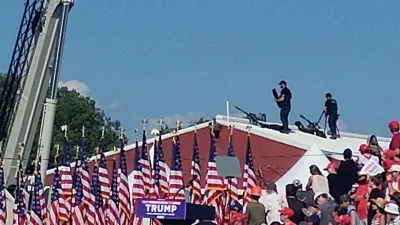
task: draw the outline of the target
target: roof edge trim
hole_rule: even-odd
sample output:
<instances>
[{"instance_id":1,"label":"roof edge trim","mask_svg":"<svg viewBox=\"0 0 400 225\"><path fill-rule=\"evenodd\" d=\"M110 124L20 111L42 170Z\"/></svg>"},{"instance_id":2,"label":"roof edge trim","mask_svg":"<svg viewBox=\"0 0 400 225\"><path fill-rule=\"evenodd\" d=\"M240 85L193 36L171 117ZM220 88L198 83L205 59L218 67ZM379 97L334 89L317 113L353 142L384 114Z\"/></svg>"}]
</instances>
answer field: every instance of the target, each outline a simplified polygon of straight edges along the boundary
<instances>
[{"instance_id":1,"label":"roof edge trim","mask_svg":"<svg viewBox=\"0 0 400 225\"><path fill-rule=\"evenodd\" d=\"M203 129L208 127L210 122L204 122L206 123L198 124L198 125L185 128L181 129L178 134L180 135L192 132L196 130L197 129L198 130ZM108 151L104 153L105 157L108 157L120 153L120 148L118 148L117 151ZM134 142L133 144L127 145L124 148L125 151L127 151L135 149L136 145ZM162 140L164 140L172 137L175 135L172 133L162 134ZM88 162L91 162L99 158L99 155L96 155L89 158ZM55 169L54 167L53 169L51 169L47 170L46 175L50 175L54 173ZM147 143L154 143L155 139L154 137L147 139ZM75 161L71 163L71 168L76 166L75 165ZM139 148L143 144L141 140L140 142L138 142Z\"/></svg>"},{"instance_id":2,"label":"roof edge trim","mask_svg":"<svg viewBox=\"0 0 400 225\"><path fill-rule=\"evenodd\" d=\"M362 134L358 134L345 132L340 132L340 135L343 137L361 139L365 139L366 141L369 136L369 135ZM232 122L247 124L249 124L249 123L248 119L237 117L229 117L229 121ZM228 122L227 116L221 115L217 115L216 118L217 120L224 121ZM378 141L389 142L390 142L391 139L386 137L377 137L378 139ZM295 131L299 131L299 130L296 126L292 125L289 125L290 129ZM269 121L268 123L271 123L281 125L280 123L277 123Z\"/></svg>"}]
</instances>

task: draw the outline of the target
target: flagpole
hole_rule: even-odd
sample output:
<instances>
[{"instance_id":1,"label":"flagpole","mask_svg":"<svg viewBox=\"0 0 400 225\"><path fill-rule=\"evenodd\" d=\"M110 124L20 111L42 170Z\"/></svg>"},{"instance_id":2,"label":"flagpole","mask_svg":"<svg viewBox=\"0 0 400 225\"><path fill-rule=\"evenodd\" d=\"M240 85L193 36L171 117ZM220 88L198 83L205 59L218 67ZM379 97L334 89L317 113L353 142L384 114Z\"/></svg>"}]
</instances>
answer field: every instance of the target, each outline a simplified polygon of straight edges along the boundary
<instances>
[{"instance_id":1,"label":"flagpole","mask_svg":"<svg viewBox=\"0 0 400 225\"><path fill-rule=\"evenodd\" d=\"M147 159L149 163L150 167L150 173L151 177L150 182L151 182L150 186L149 195L150 197L151 189L152 185L154 188L153 179L153 168L150 155L150 149L147 149L147 154ZM145 119L142 120L143 130L143 134L147 136L146 127L146 126L148 123L149 122ZM150 219L150 225L154 225L153 219ZM147 148L147 137L146 138L146 143L143 143L142 142L142 147L145 144ZM153 143L153 147L154 149L154 145ZM153 152L154 154L154 151Z\"/></svg>"},{"instance_id":2,"label":"flagpole","mask_svg":"<svg viewBox=\"0 0 400 225\"><path fill-rule=\"evenodd\" d=\"M74 173L73 174L71 169L73 185L72 188L71 202L71 206L69 220L69 224L71 225L73 224L73 220L72 215L75 211L74 205L75 207L76 188L76 184L74 184L74 181L76 181L76 174L78 170L78 166L79 150L79 146L76 146L76 153ZM72 156L71 157L71 163L72 161ZM72 151L71 154L72 155ZM74 177L75 175L75 179Z\"/></svg>"},{"instance_id":3,"label":"flagpole","mask_svg":"<svg viewBox=\"0 0 400 225\"><path fill-rule=\"evenodd\" d=\"M143 133L146 137L147 135L146 125L148 124L148 122L146 119L142 119L143 131ZM150 152L148 148L147 150L147 159L149 163L150 167L150 173L152 176L152 165L151 161ZM146 149L147 147L147 136L146 139L146 143L142 143L142 147L144 145L146 145Z\"/></svg>"},{"instance_id":4,"label":"flagpole","mask_svg":"<svg viewBox=\"0 0 400 225\"><path fill-rule=\"evenodd\" d=\"M246 183L246 187L242 187L244 188L243 193L243 205L244 207L247 197L247 189L248 183ZM248 141L249 143L251 132L252 127L250 123L246 126ZM246 152L248 151L246 148ZM246 154L247 156L247 153Z\"/></svg>"},{"instance_id":5,"label":"flagpole","mask_svg":"<svg viewBox=\"0 0 400 225\"><path fill-rule=\"evenodd\" d=\"M226 108L227 120L227 124L229 127L230 123L230 112L229 101L226 101Z\"/></svg>"},{"instance_id":6,"label":"flagpole","mask_svg":"<svg viewBox=\"0 0 400 225\"><path fill-rule=\"evenodd\" d=\"M194 199L193 188L193 183L194 182L190 183L189 196L189 203L193 203L194 205L194 202L192 202L192 199ZM197 135L197 124L196 122L194 127L195 127L194 133L195 131L195 135ZM190 179L194 179L194 170L192 170L192 178ZM200 191L201 193L201 188Z\"/></svg>"}]
</instances>

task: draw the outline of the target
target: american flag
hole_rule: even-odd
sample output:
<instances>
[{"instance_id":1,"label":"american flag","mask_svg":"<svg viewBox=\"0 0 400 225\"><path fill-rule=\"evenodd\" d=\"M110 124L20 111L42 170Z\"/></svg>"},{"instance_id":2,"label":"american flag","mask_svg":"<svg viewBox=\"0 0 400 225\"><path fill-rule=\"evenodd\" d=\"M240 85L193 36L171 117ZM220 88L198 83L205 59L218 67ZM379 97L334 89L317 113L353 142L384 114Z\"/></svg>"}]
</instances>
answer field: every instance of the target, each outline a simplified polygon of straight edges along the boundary
<instances>
[{"instance_id":1,"label":"american flag","mask_svg":"<svg viewBox=\"0 0 400 225\"><path fill-rule=\"evenodd\" d=\"M131 215L136 215L135 214L135 200L137 199L144 198L145 196L145 189L143 180L143 176L141 168L141 158L140 151L138 146L138 142L136 139L135 156L133 174L134 178L132 192L132 207L131 211L132 211ZM132 222L133 221L131 224L137 225L141 225L142 223L142 219L138 217L134 216L132 218Z\"/></svg>"},{"instance_id":2,"label":"american flag","mask_svg":"<svg viewBox=\"0 0 400 225\"><path fill-rule=\"evenodd\" d=\"M61 188L60 181L60 176L59 172L58 167L56 167L54 173L53 178L53 182L51 195L51 199L49 211L49 225L59 225L59 200Z\"/></svg>"},{"instance_id":3,"label":"american flag","mask_svg":"<svg viewBox=\"0 0 400 225\"><path fill-rule=\"evenodd\" d=\"M128 223L128 222L130 218L130 198L129 185L127 167L127 163L126 156L124 148L124 142L123 135L121 135L120 142L120 158L119 179L118 189L119 207L120 223L123 224Z\"/></svg>"},{"instance_id":4,"label":"american flag","mask_svg":"<svg viewBox=\"0 0 400 225\"><path fill-rule=\"evenodd\" d=\"M141 159L140 164L141 162L141 168L143 176L143 180L146 194L150 191L151 187L151 168L147 146L146 131L147 130L143 129L142 142L142 146Z\"/></svg>"},{"instance_id":5,"label":"american flag","mask_svg":"<svg viewBox=\"0 0 400 225\"><path fill-rule=\"evenodd\" d=\"M159 174L159 163L157 162L159 159L159 155L157 146L157 142L155 139L154 146L153 163L153 167L151 171L152 172L151 181L151 187L149 193L149 198L153 198L158 199L159 197ZM156 183L156 179L158 180Z\"/></svg>"},{"instance_id":6,"label":"american flag","mask_svg":"<svg viewBox=\"0 0 400 225\"><path fill-rule=\"evenodd\" d=\"M114 157L113 164L112 182L111 187L111 197L108 201L107 218L107 225L119 225L120 223L119 207L118 190L118 185L117 181L118 177L118 169L116 164L116 160Z\"/></svg>"},{"instance_id":7,"label":"american flag","mask_svg":"<svg viewBox=\"0 0 400 225\"><path fill-rule=\"evenodd\" d=\"M72 187L73 181L71 172L70 159L70 148L69 143L67 138L66 136L64 140L63 153L63 164L60 168L60 174L61 178L60 181L62 190L62 194L60 197L60 220L63 221L68 222L70 217L71 204L72 198Z\"/></svg>"},{"instance_id":8,"label":"american flag","mask_svg":"<svg viewBox=\"0 0 400 225\"><path fill-rule=\"evenodd\" d=\"M151 188L149 194L149 198L153 198L156 199L160 198L160 194L159 183L160 173L159 162L158 162L160 158L159 153L157 146L157 142L155 139L154 146L154 150L153 165L154 167L152 171L152 181ZM153 219L151 220L153 225L162 225L162 223L156 219Z\"/></svg>"},{"instance_id":9,"label":"american flag","mask_svg":"<svg viewBox=\"0 0 400 225\"><path fill-rule=\"evenodd\" d=\"M238 182L236 178L232 178L230 179L225 179L225 184L228 189L229 197L232 200L236 200L236 202L239 198ZM228 154L229 157L235 157L235 153L233 149L233 137L232 133L229 137Z\"/></svg>"},{"instance_id":10,"label":"american flag","mask_svg":"<svg viewBox=\"0 0 400 225\"><path fill-rule=\"evenodd\" d=\"M169 191L168 179L166 171L167 171L166 166L164 154L162 140L162 136L160 132L159 137L158 146L154 146L157 147L158 157L158 159L155 164L158 166L159 170L158 178L157 176L156 179L156 184L158 185L160 192L160 196L158 197L162 198L166 197L168 195Z\"/></svg>"},{"instance_id":11,"label":"american flag","mask_svg":"<svg viewBox=\"0 0 400 225\"><path fill-rule=\"evenodd\" d=\"M85 225L86 223L86 207L83 200L83 196L82 179L80 172L81 170L79 165L78 167L78 159L75 167L74 186L73 188L74 192L74 200L72 208L71 218L72 220L72 224L77 225Z\"/></svg>"},{"instance_id":12,"label":"american flag","mask_svg":"<svg viewBox=\"0 0 400 225\"><path fill-rule=\"evenodd\" d=\"M217 224L222 224L222 208L221 201L217 201L221 198L225 186L222 178L218 175L217 170L215 159L216 154L216 149L214 133L211 131L210 140L210 149L209 158L206 177L206 185L205 204L211 206L215 207L216 216L215 214Z\"/></svg>"},{"instance_id":13,"label":"american flag","mask_svg":"<svg viewBox=\"0 0 400 225\"><path fill-rule=\"evenodd\" d=\"M85 140L83 137L81 140L81 149L80 147L81 153L81 171L80 171L82 182L82 186L84 203L88 206L87 207L91 204L91 187L90 182L91 184L90 178L88 164L87 154L86 149Z\"/></svg>"},{"instance_id":14,"label":"american flag","mask_svg":"<svg viewBox=\"0 0 400 225\"><path fill-rule=\"evenodd\" d=\"M25 225L26 221L26 215L27 211L26 210L26 206L25 202L23 198L23 187L22 183L23 179L23 175L22 164L21 155L19 155L19 168L17 173L17 177L16 194L14 203L13 214L13 224L16 225Z\"/></svg>"},{"instance_id":15,"label":"american flag","mask_svg":"<svg viewBox=\"0 0 400 225\"><path fill-rule=\"evenodd\" d=\"M6 209L6 199L5 192L4 175L3 166L1 161L3 160L1 158L0 161L0 225L5 225L6 221L7 210Z\"/></svg>"},{"instance_id":16,"label":"american flag","mask_svg":"<svg viewBox=\"0 0 400 225\"><path fill-rule=\"evenodd\" d=\"M32 207L32 203L34 200L33 195L34 197L35 187L34 189L36 175L35 177L35 175L32 176L27 178L30 178L25 181L24 180L25 186L26 187L22 189L28 194L26 199L24 195L24 199L27 211L26 220L27 221L29 225L31 221L30 218ZM29 182L26 182L27 181ZM29 200L26 200L27 199Z\"/></svg>"},{"instance_id":17,"label":"american flag","mask_svg":"<svg viewBox=\"0 0 400 225\"><path fill-rule=\"evenodd\" d=\"M44 187L42 182L41 175L40 170L41 172L41 166L40 161L41 157L39 157L37 164L37 171L39 171L36 176L37 176L38 187L39 191L39 197L41 212L41 217L44 223L48 219L46 201L45 202L44 191Z\"/></svg>"},{"instance_id":18,"label":"american flag","mask_svg":"<svg viewBox=\"0 0 400 225\"><path fill-rule=\"evenodd\" d=\"M92 183L93 190L93 194L95 197L96 221L98 225L106 225L106 218L105 214L106 212L106 208L104 202L104 200L101 194L101 185L99 177L99 168L97 164L94 169Z\"/></svg>"},{"instance_id":19,"label":"american flag","mask_svg":"<svg viewBox=\"0 0 400 225\"><path fill-rule=\"evenodd\" d=\"M97 161L94 163L96 163L95 167L93 170L91 180L91 185L90 200L89 198L88 202L85 202L87 206L87 212L86 216L87 221L87 225L98 225L99 222L97 218L97 205L96 207L97 199L97 189L96 184L97 186L97 181L98 177ZM101 198L101 193L99 193L99 194Z\"/></svg>"},{"instance_id":20,"label":"american flag","mask_svg":"<svg viewBox=\"0 0 400 225\"><path fill-rule=\"evenodd\" d=\"M176 135L173 140L173 150L172 163L170 172L169 187L169 198L181 199L185 199L184 185L183 181L182 164L181 151L179 135Z\"/></svg>"},{"instance_id":21,"label":"american flag","mask_svg":"<svg viewBox=\"0 0 400 225\"><path fill-rule=\"evenodd\" d=\"M30 224L33 225L42 225L44 221L43 222L42 216L41 201L41 197L44 198L42 197L44 196L40 196L40 192L42 192L43 195L43 190L40 190L40 184L38 183L41 183L40 178L40 176L38 176L38 172L39 171L35 170L35 179L33 187L32 186L33 189L32 194L33 192L32 201L32 209L30 213Z\"/></svg>"},{"instance_id":22,"label":"american flag","mask_svg":"<svg viewBox=\"0 0 400 225\"><path fill-rule=\"evenodd\" d=\"M110 198L110 184L108 171L106 165L106 161L104 153L105 148L104 145L104 139L103 137L101 141L100 154L100 159L99 176L101 187L101 194L103 198L107 200L108 199Z\"/></svg>"},{"instance_id":23,"label":"american flag","mask_svg":"<svg viewBox=\"0 0 400 225\"><path fill-rule=\"evenodd\" d=\"M256 187L256 178L255 174L253 158L251 148L250 136L248 135L247 141L246 158L244 169L244 173L243 178L244 178L243 183L243 188L245 191L244 195L245 195L244 201L249 200L250 200L250 196L251 190L255 185Z\"/></svg>"},{"instance_id":24,"label":"american flag","mask_svg":"<svg viewBox=\"0 0 400 225\"><path fill-rule=\"evenodd\" d=\"M101 225L106 225L106 220L105 213L106 211L104 205L104 201L103 196L101 196L100 182L99 177L99 168L97 164L97 162L93 170L92 179L92 191L94 198L95 202L94 206L96 210L95 216L96 220L96 224Z\"/></svg>"},{"instance_id":25,"label":"american flag","mask_svg":"<svg viewBox=\"0 0 400 225\"><path fill-rule=\"evenodd\" d=\"M225 183L227 190L227 196L225 196L227 204L225 204L225 219L224 217L225 223L229 223L230 206L233 201L237 201L239 200L238 195L239 195L238 190L238 182L236 178L227 178L225 179ZM231 133L229 137L228 151L227 155L229 156L227 157L235 157L233 145L233 128L231 128Z\"/></svg>"},{"instance_id":26,"label":"american flag","mask_svg":"<svg viewBox=\"0 0 400 225\"><path fill-rule=\"evenodd\" d=\"M201 204L202 197L201 194L201 179L200 175L201 171L200 166L200 161L199 148L197 138L197 132L194 133L193 152L192 164L191 173L192 177L195 178L192 185L191 186L191 203L197 204Z\"/></svg>"}]
</instances>

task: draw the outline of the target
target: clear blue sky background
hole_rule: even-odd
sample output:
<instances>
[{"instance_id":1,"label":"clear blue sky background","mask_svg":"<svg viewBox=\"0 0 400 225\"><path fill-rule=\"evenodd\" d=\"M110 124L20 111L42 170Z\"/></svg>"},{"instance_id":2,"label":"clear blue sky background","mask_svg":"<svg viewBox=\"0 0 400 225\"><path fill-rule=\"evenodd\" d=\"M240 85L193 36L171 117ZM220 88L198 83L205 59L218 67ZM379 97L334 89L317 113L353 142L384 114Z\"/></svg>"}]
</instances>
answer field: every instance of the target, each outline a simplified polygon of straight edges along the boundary
<instances>
[{"instance_id":1,"label":"clear blue sky background","mask_svg":"<svg viewBox=\"0 0 400 225\"><path fill-rule=\"evenodd\" d=\"M172 120L177 117L186 122L200 116L209 117L225 113L225 101L229 100L232 106L237 105L255 112L266 112L269 119L279 121L279 112L271 96L271 91L281 79L286 79L294 94L291 121L297 120L300 113L316 121L322 108L325 92L332 92L339 102L342 128L353 132L388 136L387 127L388 120L399 119L400 101L399 93L400 75L400 26L399 1L356 0L352 1L337 0L301 1L218 1L214 0L196 1L167 1L163 0L141 1L116 0L110 1L77 0L70 16L66 46L62 69L62 81L77 80L86 84L90 89L89 93L110 116L120 119L128 130L138 126L142 118L164 118ZM0 0L0 71L7 70L23 8L24 0Z\"/></svg>"}]
</instances>

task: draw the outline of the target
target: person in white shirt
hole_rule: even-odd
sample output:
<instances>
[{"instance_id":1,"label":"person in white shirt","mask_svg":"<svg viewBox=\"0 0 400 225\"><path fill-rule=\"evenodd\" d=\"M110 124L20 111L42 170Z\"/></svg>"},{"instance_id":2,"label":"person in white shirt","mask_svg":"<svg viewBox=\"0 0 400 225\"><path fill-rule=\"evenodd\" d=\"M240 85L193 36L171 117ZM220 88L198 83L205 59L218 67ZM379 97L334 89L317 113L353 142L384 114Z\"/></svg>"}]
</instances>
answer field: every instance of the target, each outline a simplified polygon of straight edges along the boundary
<instances>
[{"instance_id":1,"label":"person in white shirt","mask_svg":"<svg viewBox=\"0 0 400 225\"><path fill-rule=\"evenodd\" d=\"M283 209L282 208L282 198L278 195L277 191L277 187L274 183L267 185L267 189L266 193L263 193L259 201L265 206L266 214L266 218L267 224L271 224L271 223L276 221L280 221L280 215L279 210Z\"/></svg>"},{"instance_id":2,"label":"person in white shirt","mask_svg":"<svg viewBox=\"0 0 400 225\"><path fill-rule=\"evenodd\" d=\"M386 179L388 183L387 194L387 198L385 198L389 201L390 200L389 195L390 195L396 192L399 192L399 185L398 181L400 172L400 165L392 165L388 171L389 172L386 176Z\"/></svg>"},{"instance_id":3,"label":"person in white shirt","mask_svg":"<svg viewBox=\"0 0 400 225\"><path fill-rule=\"evenodd\" d=\"M362 144L361 146L360 144L359 150L361 154L359 157L358 162L360 164L365 165L371 160L379 164L379 158L376 156L371 154L371 152L369 152L368 145L364 144Z\"/></svg>"}]
</instances>

